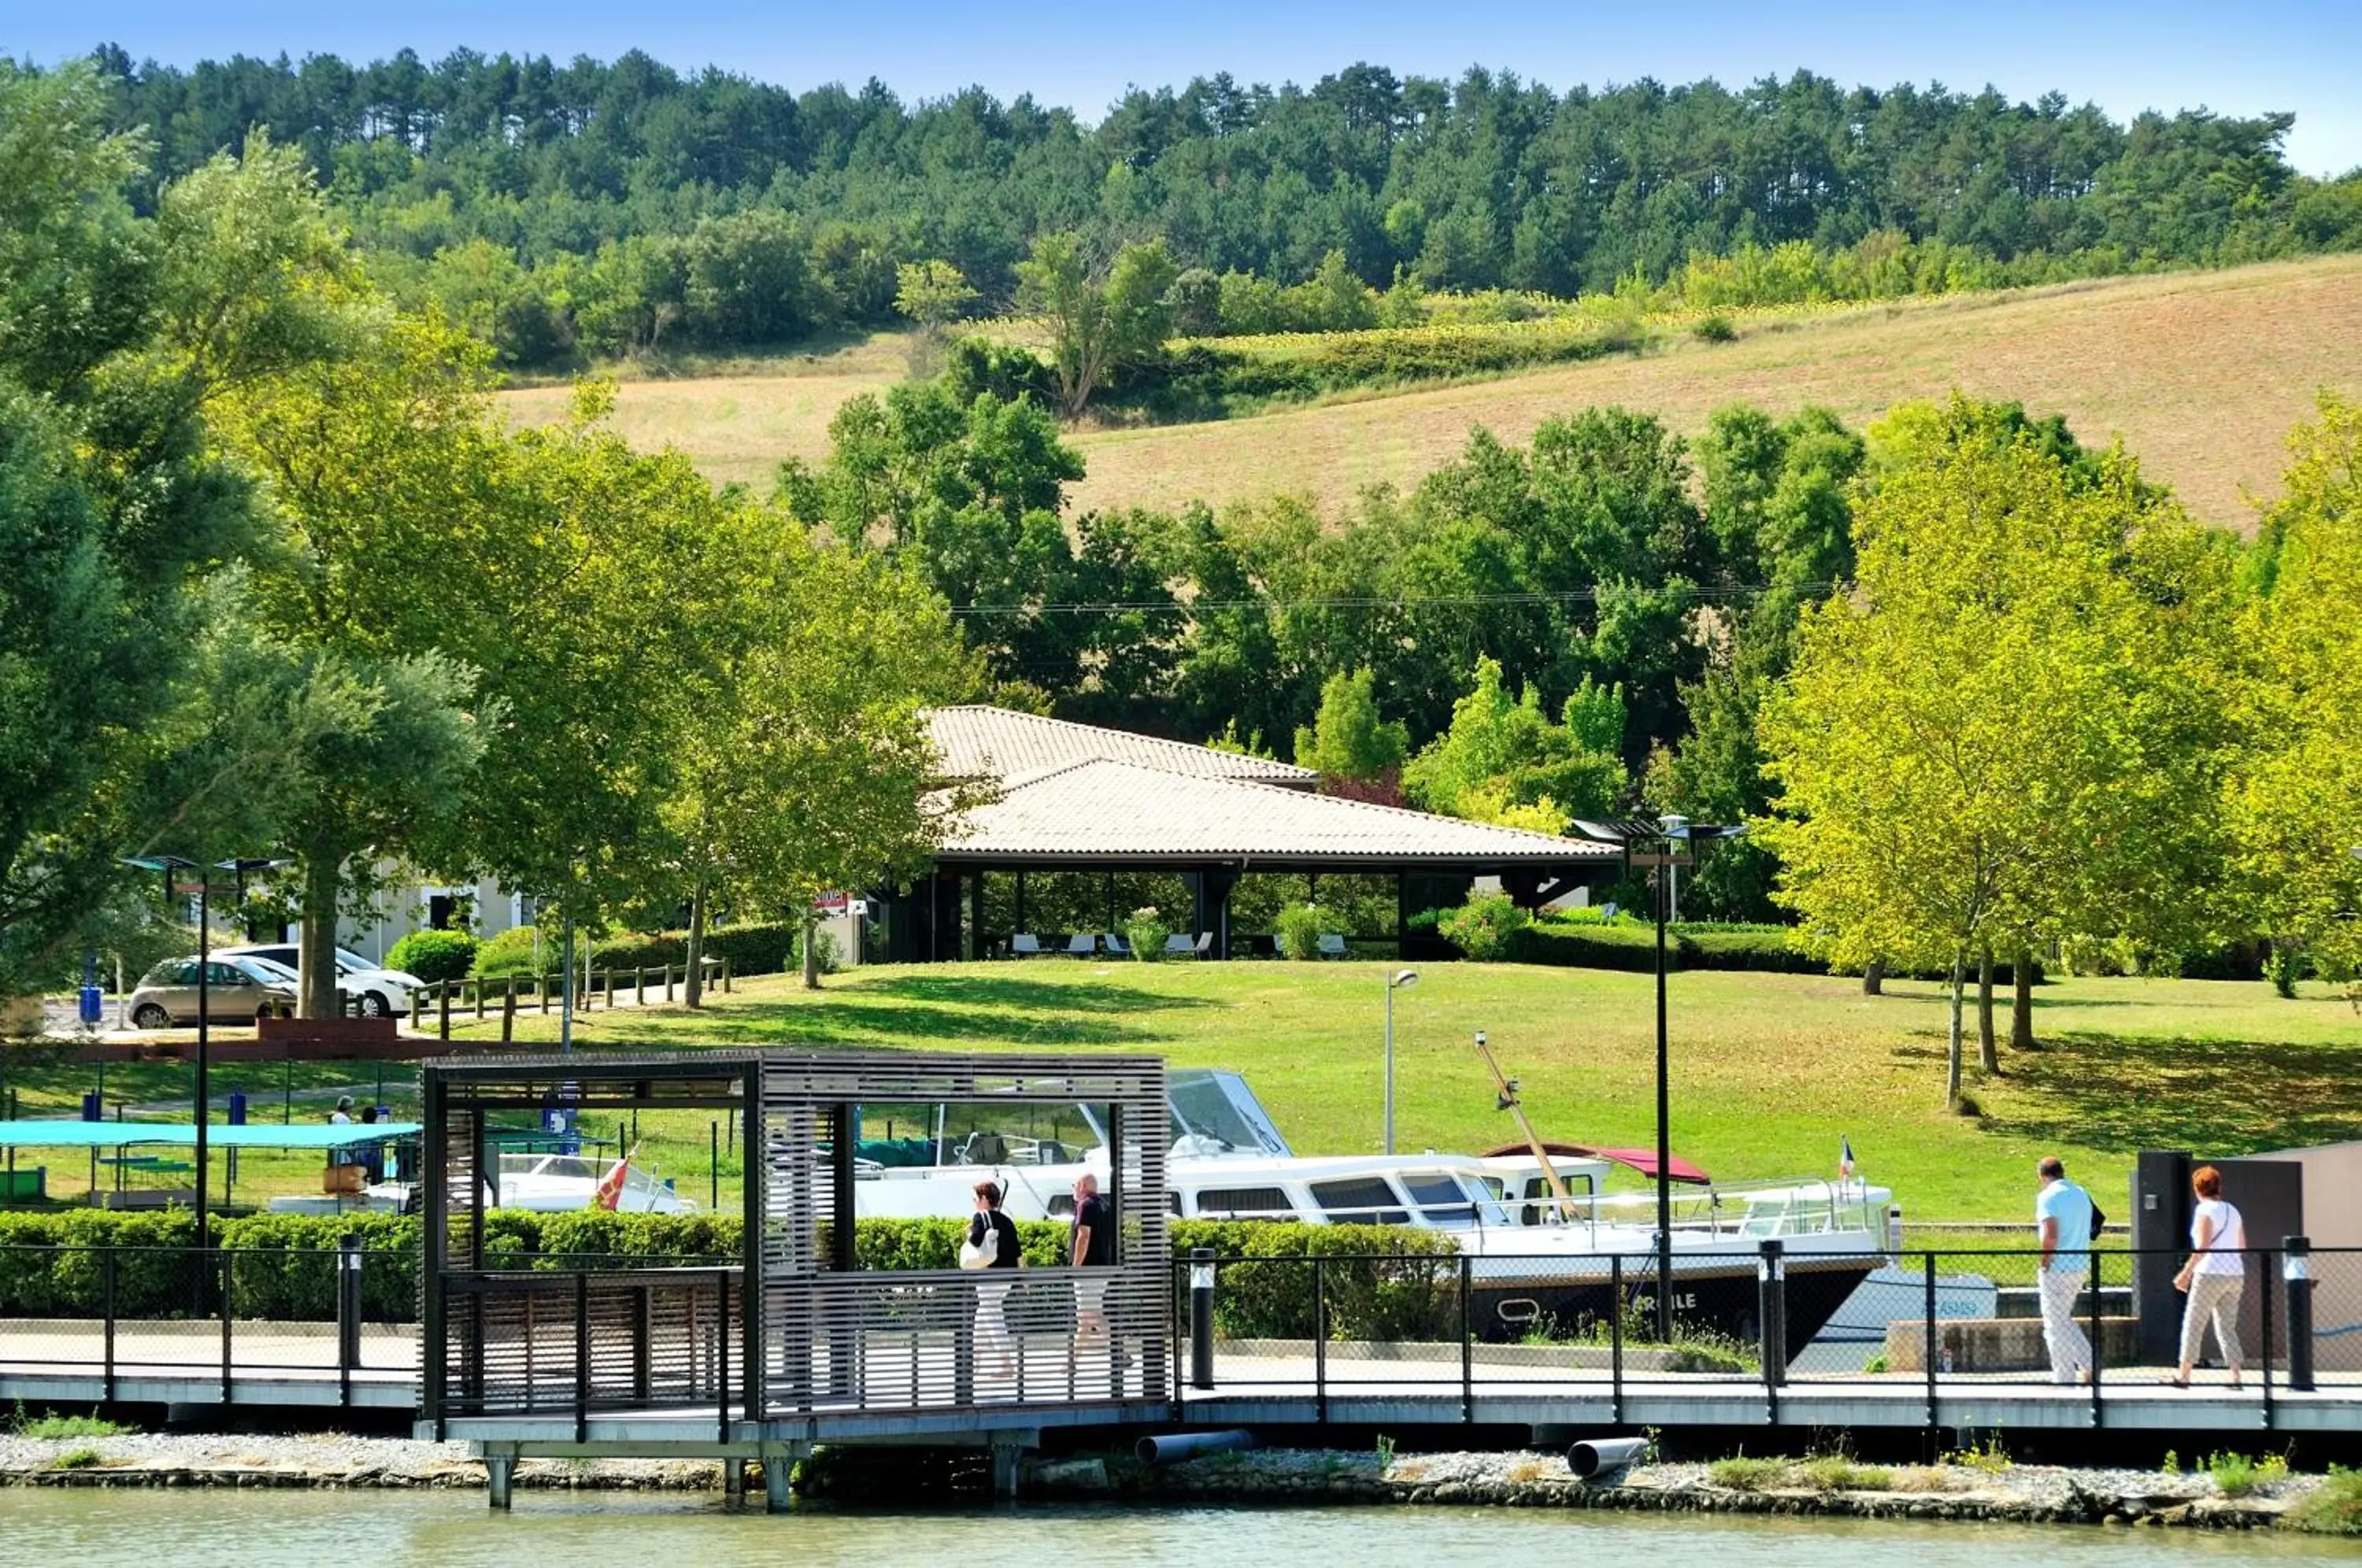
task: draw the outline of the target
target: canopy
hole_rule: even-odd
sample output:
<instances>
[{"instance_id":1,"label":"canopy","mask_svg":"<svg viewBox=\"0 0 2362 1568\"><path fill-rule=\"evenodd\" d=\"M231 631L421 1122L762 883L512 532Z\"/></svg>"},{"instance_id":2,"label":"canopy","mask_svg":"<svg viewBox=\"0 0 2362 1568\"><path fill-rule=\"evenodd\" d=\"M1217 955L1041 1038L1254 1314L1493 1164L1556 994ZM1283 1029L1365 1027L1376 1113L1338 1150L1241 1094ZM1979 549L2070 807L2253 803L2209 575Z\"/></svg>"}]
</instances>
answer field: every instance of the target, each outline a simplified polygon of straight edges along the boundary
<instances>
[{"instance_id":1,"label":"canopy","mask_svg":"<svg viewBox=\"0 0 2362 1568\"><path fill-rule=\"evenodd\" d=\"M115 1148L137 1144L194 1148L196 1129L193 1123L59 1120L0 1121L0 1147ZM216 1149L258 1148L327 1151L415 1135L423 1132L422 1124L406 1122L208 1125L208 1145Z\"/></svg>"},{"instance_id":2,"label":"canopy","mask_svg":"<svg viewBox=\"0 0 2362 1568\"><path fill-rule=\"evenodd\" d=\"M1654 1150L1595 1147L1552 1142L1541 1145L1549 1155L1601 1159L1627 1166L1652 1181L1658 1174ZM1678 1156L1672 1156L1667 1170L1670 1180L1709 1187L1712 1179L1697 1165ZM1522 1143L1507 1144L1487 1151L1485 1157L1511 1157L1531 1153L1530 1145Z\"/></svg>"}]
</instances>

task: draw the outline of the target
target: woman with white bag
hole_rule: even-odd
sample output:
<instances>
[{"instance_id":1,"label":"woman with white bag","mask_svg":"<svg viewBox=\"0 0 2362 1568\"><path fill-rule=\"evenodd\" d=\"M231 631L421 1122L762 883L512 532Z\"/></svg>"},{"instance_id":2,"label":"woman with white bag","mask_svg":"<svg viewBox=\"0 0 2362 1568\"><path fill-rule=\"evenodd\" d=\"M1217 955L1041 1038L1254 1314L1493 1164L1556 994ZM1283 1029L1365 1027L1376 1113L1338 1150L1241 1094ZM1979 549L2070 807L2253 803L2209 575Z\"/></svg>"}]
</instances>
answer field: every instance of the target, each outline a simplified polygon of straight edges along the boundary
<instances>
[{"instance_id":1,"label":"woman with white bag","mask_svg":"<svg viewBox=\"0 0 2362 1568\"><path fill-rule=\"evenodd\" d=\"M994 1357L994 1375L1004 1378L1015 1375L1014 1347L1006 1325L1005 1306L1013 1281L992 1277L999 1270L1017 1270L1021 1261L1021 1244L1015 1226L1001 1210L1002 1192L999 1186L988 1179L975 1185L976 1207L958 1259L963 1270L982 1271L988 1277L977 1280L974 1330L975 1355L980 1366L988 1351Z\"/></svg>"},{"instance_id":2,"label":"woman with white bag","mask_svg":"<svg viewBox=\"0 0 2362 1568\"><path fill-rule=\"evenodd\" d=\"M2175 1286L2187 1293L2179 1371L2173 1386L2187 1388L2202 1348L2206 1329L2211 1320L2235 1389L2241 1386L2242 1358L2237 1325L2246 1271L2245 1223L2237 1209L2221 1198L2221 1174L2210 1165L2194 1171L2191 1179L2196 1203L2191 1224L2191 1256L2174 1279Z\"/></svg>"}]
</instances>

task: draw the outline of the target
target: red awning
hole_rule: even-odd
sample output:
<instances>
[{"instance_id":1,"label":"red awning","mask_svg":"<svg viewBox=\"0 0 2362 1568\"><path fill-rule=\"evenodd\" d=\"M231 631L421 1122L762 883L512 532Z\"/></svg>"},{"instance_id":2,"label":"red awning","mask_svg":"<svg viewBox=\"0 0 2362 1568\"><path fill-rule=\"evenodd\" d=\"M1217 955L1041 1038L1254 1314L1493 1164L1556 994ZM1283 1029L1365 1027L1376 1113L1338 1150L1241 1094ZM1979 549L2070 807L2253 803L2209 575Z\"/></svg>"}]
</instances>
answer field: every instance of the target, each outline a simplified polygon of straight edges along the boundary
<instances>
[{"instance_id":1,"label":"red awning","mask_svg":"<svg viewBox=\"0 0 2362 1568\"><path fill-rule=\"evenodd\" d=\"M1595 1147L1547 1141L1541 1147L1551 1156L1604 1159L1625 1166L1653 1181L1658 1173L1654 1150ZM1711 1185L1711 1178L1699 1166L1676 1155L1671 1158L1668 1174L1672 1181L1700 1185ZM1514 1143L1487 1151L1485 1157L1512 1157L1531 1153L1530 1145Z\"/></svg>"}]
</instances>

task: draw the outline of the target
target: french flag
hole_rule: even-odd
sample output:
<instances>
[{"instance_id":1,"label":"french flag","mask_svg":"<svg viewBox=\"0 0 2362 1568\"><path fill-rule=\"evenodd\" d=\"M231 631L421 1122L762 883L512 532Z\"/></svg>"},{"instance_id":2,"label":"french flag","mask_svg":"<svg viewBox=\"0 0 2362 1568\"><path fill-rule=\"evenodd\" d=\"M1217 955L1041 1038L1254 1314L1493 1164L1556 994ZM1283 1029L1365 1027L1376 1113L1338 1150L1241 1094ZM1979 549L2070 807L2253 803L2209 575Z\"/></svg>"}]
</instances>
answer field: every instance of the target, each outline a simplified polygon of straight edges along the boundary
<instances>
[{"instance_id":1,"label":"french flag","mask_svg":"<svg viewBox=\"0 0 2362 1568\"><path fill-rule=\"evenodd\" d=\"M1855 1167L1855 1157L1848 1137L1841 1135L1841 1145L1839 1164L1839 1175L1841 1179L1849 1178L1853 1175Z\"/></svg>"}]
</instances>

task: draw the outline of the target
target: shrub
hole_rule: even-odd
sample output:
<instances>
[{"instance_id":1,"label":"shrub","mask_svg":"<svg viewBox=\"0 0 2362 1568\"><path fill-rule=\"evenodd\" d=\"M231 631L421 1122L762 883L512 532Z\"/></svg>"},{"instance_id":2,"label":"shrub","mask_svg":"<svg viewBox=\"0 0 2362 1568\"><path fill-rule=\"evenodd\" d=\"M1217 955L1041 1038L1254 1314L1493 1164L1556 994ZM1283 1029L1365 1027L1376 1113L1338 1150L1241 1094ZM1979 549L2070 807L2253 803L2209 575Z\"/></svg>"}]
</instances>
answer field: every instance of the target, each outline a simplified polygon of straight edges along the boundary
<instances>
[{"instance_id":1,"label":"shrub","mask_svg":"<svg viewBox=\"0 0 2362 1568\"><path fill-rule=\"evenodd\" d=\"M2264 972L2278 995L2285 999L2294 999L2297 995L2296 985L2302 973L2302 954L2290 944L2275 943L2265 957Z\"/></svg>"},{"instance_id":2,"label":"shrub","mask_svg":"<svg viewBox=\"0 0 2362 1568\"><path fill-rule=\"evenodd\" d=\"M560 956L554 946L542 946L534 925L515 926L496 934L479 945L469 973L474 977L487 979L537 977L557 971Z\"/></svg>"},{"instance_id":3,"label":"shrub","mask_svg":"<svg viewBox=\"0 0 2362 1568\"><path fill-rule=\"evenodd\" d=\"M1135 909L1123 922L1123 933L1135 959L1144 962L1156 962L1164 960L1165 943L1172 933L1172 927L1160 915L1154 905Z\"/></svg>"},{"instance_id":4,"label":"shrub","mask_svg":"<svg viewBox=\"0 0 2362 1568\"><path fill-rule=\"evenodd\" d=\"M479 946L475 938L465 932L428 929L413 932L397 942L386 956L386 967L417 976L422 980L435 982L462 979L469 975Z\"/></svg>"},{"instance_id":5,"label":"shrub","mask_svg":"<svg viewBox=\"0 0 2362 1568\"><path fill-rule=\"evenodd\" d=\"M2290 1529L2326 1534L2362 1535L2362 1471L2333 1466L2320 1485L2295 1503L2283 1521Z\"/></svg>"},{"instance_id":6,"label":"shrub","mask_svg":"<svg viewBox=\"0 0 2362 1568\"><path fill-rule=\"evenodd\" d=\"M1713 1462L1708 1465L1708 1478L1711 1484L1735 1491L1755 1492L1775 1488L1783 1483L1787 1465L1778 1460L1740 1455Z\"/></svg>"},{"instance_id":7,"label":"shrub","mask_svg":"<svg viewBox=\"0 0 2362 1568\"><path fill-rule=\"evenodd\" d=\"M1566 922L1553 919L1527 926L1509 941L1507 955L1512 962L1645 972L1655 966L1654 927L1644 922ZM1670 928L1667 944L1668 967L1687 970L1711 969L1815 974L1826 974L1827 966L1794 945L1788 928L1773 926L1716 926L1700 923Z\"/></svg>"},{"instance_id":8,"label":"shrub","mask_svg":"<svg viewBox=\"0 0 2362 1568\"><path fill-rule=\"evenodd\" d=\"M1482 962L1498 961L1510 955L1512 939L1530 926L1531 917L1505 893L1473 893L1461 908L1443 916L1437 926L1441 935L1453 943L1470 959Z\"/></svg>"},{"instance_id":9,"label":"shrub","mask_svg":"<svg viewBox=\"0 0 2362 1568\"><path fill-rule=\"evenodd\" d=\"M1277 946L1290 959L1309 960L1319 957L1319 939L1332 918L1319 905L1310 903L1290 905L1281 911L1275 922Z\"/></svg>"},{"instance_id":10,"label":"shrub","mask_svg":"<svg viewBox=\"0 0 2362 1568\"><path fill-rule=\"evenodd\" d=\"M815 926L809 933L817 955L816 969L821 975L833 975L842 968L842 955L833 933ZM800 971L803 966L803 932L797 932L794 936L788 957L788 968L792 972Z\"/></svg>"},{"instance_id":11,"label":"shrub","mask_svg":"<svg viewBox=\"0 0 2362 1568\"><path fill-rule=\"evenodd\" d=\"M799 966L796 930L781 922L710 928L705 935L703 952L708 959L728 958L735 975L773 974ZM593 972L686 965L688 933L673 932L624 935L599 944L590 962Z\"/></svg>"},{"instance_id":12,"label":"shrub","mask_svg":"<svg viewBox=\"0 0 2362 1568\"><path fill-rule=\"evenodd\" d=\"M1710 315L1698 320L1692 327L1693 336L1700 341L1711 343L1723 343L1734 340L1737 336L1735 328L1728 317L1719 315Z\"/></svg>"},{"instance_id":13,"label":"shrub","mask_svg":"<svg viewBox=\"0 0 2362 1568\"><path fill-rule=\"evenodd\" d=\"M2289 1474L2289 1466L2284 1455L2268 1455L2258 1461L2238 1453L2218 1452L2206 1459L2205 1467L2219 1495L2229 1499L2250 1496L2260 1486L2285 1480Z\"/></svg>"}]
</instances>

